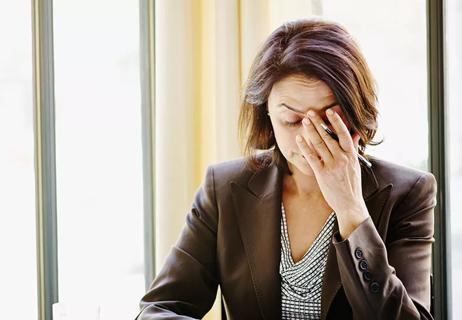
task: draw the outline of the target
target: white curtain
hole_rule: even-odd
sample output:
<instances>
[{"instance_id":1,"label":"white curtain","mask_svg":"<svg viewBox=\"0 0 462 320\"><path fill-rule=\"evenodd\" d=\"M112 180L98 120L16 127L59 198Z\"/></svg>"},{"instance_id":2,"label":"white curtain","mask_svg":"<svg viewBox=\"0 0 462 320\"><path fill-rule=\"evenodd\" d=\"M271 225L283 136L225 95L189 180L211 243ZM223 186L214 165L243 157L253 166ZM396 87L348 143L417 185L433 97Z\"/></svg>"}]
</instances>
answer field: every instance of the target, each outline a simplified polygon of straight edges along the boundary
<instances>
[{"instance_id":1,"label":"white curtain","mask_svg":"<svg viewBox=\"0 0 462 320\"><path fill-rule=\"evenodd\" d=\"M237 123L241 90L256 52L267 36L277 27L285 21L320 13L320 1L298 0L287 1L279 0L157 0L156 5L156 30L155 34L156 58L156 157L155 161L156 179L155 211L156 231L156 273L160 270L172 246L176 241L185 221L185 216L191 206L195 193L202 182L207 165L241 156L237 135ZM214 306L205 319L220 319L220 290Z\"/></svg>"}]
</instances>

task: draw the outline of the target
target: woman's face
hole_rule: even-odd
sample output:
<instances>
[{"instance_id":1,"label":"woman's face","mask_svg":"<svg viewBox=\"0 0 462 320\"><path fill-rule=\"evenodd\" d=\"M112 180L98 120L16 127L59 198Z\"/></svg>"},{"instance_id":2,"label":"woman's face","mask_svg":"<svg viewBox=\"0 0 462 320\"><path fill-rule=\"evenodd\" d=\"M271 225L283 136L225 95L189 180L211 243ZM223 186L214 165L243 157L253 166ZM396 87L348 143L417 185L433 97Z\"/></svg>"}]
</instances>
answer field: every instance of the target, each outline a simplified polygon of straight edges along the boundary
<instances>
[{"instance_id":1,"label":"woman's face","mask_svg":"<svg viewBox=\"0 0 462 320\"><path fill-rule=\"evenodd\" d=\"M301 122L303 115L293 112L288 108L291 108L306 114L308 110L315 110L330 129L335 132L325 113L327 109L331 108L339 114L349 129L350 127L330 88L321 80L308 78L302 75L290 75L275 83L272 88L268 100L268 110L273 128L277 144L282 153L288 162L289 168L293 171L297 169L306 175L315 176L309 164L302 156L295 140L297 134L303 135L304 128Z\"/></svg>"}]
</instances>

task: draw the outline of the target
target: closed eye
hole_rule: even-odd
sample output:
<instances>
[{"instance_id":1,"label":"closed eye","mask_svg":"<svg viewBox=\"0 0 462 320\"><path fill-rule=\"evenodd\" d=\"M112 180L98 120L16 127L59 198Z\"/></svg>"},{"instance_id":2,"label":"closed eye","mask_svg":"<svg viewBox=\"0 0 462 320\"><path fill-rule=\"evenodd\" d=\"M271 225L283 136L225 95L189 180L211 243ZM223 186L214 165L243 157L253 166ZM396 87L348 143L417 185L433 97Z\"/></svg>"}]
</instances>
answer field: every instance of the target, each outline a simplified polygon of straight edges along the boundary
<instances>
[{"instance_id":1,"label":"closed eye","mask_svg":"<svg viewBox=\"0 0 462 320\"><path fill-rule=\"evenodd\" d=\"M301 120L293 121L294 122L288 121L283 121L284 125L288 126L289 127L295 127L300 126L303 119L299 119ZM323 119L325 124L326 124L327 127L330 123L330 122L326 120L328 119Z\"/></svg>"},{"instance_id":2,"label":"closed eye","mask_svg":"<svg viewBox=\"0 0 462 320\"><path fill-rule=\"evenodd\" d=\"M302 121L303 120L299 120L292 122L288 121L284 121L284 125L291 127L293 127L300 126Z\"/></svg>"}]
</instances>

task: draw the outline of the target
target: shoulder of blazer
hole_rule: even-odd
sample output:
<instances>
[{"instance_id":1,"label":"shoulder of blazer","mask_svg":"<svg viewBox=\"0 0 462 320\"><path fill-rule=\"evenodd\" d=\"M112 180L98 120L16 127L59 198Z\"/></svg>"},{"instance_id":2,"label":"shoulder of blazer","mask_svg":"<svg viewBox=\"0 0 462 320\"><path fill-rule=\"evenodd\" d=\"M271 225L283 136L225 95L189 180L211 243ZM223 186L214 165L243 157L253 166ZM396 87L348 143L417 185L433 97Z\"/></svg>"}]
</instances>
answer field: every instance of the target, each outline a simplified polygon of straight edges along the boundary
<instances>
[{"instance_id":1,"label":"shoulder of blazer","mask_svg":"<svg viewBox=\"0 0 462 320\"><path fill-rule=\"evenodd\" d=\"M435 177L432 173L404 165L392 162L374 156L368 155L368 157L373 165L373 171L379 185L378 187L389 184L393 184L395 191L409 191L416 183L420 179L424 177L436 183Z\"/></svg>"},{"instance_id":2,"label":"shoulder of blazer","mask_svg":"<svg viewBox=\"0 0 462 320\"><path fill-rule=\"evenodd\" d=\"M256 173L256 172L247 167L247 159L248 158L244 157L237 158L221 162L210 165L209 167L213 172L215 185L217 190L222 190L222 187L229 185L229 182L233 181L239 184L246 186L251 179ZM268 150L261 153L257 155L257 159L261 160L270 161L272 154L272 150Z\"/></svg>"}]
</instances>

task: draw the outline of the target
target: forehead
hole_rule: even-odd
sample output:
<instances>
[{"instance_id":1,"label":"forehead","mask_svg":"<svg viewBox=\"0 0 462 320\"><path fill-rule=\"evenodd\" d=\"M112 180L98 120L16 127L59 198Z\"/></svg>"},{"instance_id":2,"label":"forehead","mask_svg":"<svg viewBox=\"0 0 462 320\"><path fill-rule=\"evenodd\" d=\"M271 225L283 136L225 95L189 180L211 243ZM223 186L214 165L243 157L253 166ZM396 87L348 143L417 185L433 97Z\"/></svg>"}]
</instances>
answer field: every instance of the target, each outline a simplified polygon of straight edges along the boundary
<instances>
[{"instance_id":1,"label":"forehead","mask_svg":"<svg viewBox=\"0 0 462 320\"><path fill-rule=\"evenodd\" d=\"M291 75L275 83L272 88L268 99L270 103L276 103L285 102L294 106L302 106L315 108L320 107L325 103L334 100L335 98L330 88L321 80L313 78L308 78L302 75Z\"/></svg>"}]
</instances>

